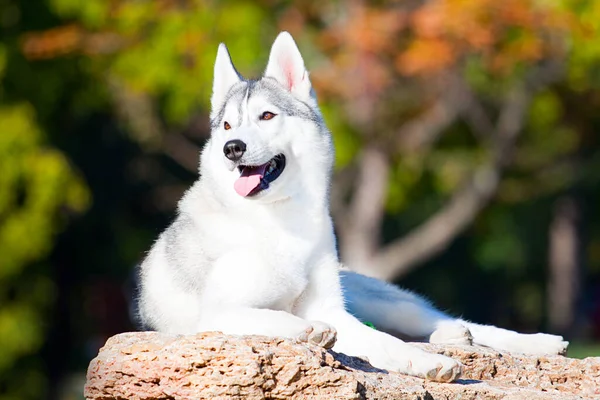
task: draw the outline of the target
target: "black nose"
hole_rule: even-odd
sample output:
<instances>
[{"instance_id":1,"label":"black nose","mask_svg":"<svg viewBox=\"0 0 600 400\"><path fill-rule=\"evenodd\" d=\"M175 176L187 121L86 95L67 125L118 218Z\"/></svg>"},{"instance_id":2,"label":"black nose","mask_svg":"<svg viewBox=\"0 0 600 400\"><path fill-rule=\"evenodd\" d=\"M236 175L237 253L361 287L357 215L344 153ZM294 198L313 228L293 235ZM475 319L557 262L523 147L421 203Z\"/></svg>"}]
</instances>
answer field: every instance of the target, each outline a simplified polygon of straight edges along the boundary
<instances>
[{"instance_id":1,"label":"black nose","mask_svg":"<svg viewBox=\"0 0 600 400\"><path fill-rule=\"evenodd\" d=\"M231 140L225 143L223 150L225 157L232 161L238 161L243 155L246 150L246 145L242 140L234 139L236 140Z\"/></svg>"}]
</instances>

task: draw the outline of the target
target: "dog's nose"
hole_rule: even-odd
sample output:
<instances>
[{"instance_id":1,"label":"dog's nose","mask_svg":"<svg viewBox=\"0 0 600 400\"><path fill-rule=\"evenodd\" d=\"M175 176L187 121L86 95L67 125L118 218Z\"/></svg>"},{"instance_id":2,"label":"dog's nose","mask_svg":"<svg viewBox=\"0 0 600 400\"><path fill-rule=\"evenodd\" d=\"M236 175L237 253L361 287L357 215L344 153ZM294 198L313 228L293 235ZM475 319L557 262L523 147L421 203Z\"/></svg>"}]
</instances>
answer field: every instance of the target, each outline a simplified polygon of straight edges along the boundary
<instances>
[{"instance_id":1,"label":"dog's nose","mask_svg":"<svg viewBox=\"0 0 600 400\"><path fill-rule=\"evenodd\" d=\"M232 161L238 161L243 155L246 150L246 144L242 141L238 139L234 139L236 140L231 140L225 143L223 150L225 157Z\"/></svg>"}]
</instances>

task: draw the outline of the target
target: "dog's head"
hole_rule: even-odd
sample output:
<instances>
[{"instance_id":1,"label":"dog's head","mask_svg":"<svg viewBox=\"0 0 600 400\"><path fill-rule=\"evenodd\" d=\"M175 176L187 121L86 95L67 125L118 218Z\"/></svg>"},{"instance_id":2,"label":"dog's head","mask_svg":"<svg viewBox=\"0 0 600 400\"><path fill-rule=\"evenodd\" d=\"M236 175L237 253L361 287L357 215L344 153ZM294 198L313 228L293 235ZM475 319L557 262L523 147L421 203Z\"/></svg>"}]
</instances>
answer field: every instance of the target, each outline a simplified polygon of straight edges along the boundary
<instances>
[{"instance_id":1,"label":"dog's head","mask_svg":"<svg viewBox=\"0 0 600 400\"><path fill-rule=\"evenodd\" d=\"M257 80L246 80L236 71L225 44L219 46L214 69L211 120L211 137L203 153L201 165L201 175L209 174L218 180L226 195L230 194L249 201L271 202L290 198L308 191L326 196L333 155L330 135L322 119L302 57L290 33L282 32L273 43L264 76Z\"/></svg>"}]
</instances>

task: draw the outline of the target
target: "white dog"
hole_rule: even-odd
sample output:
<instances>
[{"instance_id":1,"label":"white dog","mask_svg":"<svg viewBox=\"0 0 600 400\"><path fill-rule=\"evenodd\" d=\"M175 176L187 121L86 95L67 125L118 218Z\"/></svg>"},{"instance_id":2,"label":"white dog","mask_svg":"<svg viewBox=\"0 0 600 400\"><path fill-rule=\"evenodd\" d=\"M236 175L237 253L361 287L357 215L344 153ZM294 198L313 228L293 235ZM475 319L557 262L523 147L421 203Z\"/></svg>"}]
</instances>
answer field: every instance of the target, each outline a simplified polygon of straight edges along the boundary
<instances>
[{"instance_id":1,"label":"white dog","mask_svg":"<svg viewBox=\"0 0 600 400\"><path fill-rule=\"evenodd\" d=\"M179 202L177 218L155 243L141 267L140 317L146 325L159 331L185 334L203 331L221 331L228 334L282 336L318 344L349 355L366 356L376 367L439 381L454 381L461 373L461 365L451 358L422 351L383 331L415 337L425 337L436 343L476 343L504 350L536 354L555 354L565 350L567 343L560 337L546 334L524 335L490 326L482 326L455 319L436 310L420 298L380 281L341 269L329 208L329 189L334 154L331 138L322 117L301 55L291 36L284 31L275 39L264 76L258 80L244 80L234 68L225 45L220 44L215 64L211 118L212 134L201 155L200 177ZM355 317L372 322L379 330L366 326Z\"/></svg>"}]
</instances>

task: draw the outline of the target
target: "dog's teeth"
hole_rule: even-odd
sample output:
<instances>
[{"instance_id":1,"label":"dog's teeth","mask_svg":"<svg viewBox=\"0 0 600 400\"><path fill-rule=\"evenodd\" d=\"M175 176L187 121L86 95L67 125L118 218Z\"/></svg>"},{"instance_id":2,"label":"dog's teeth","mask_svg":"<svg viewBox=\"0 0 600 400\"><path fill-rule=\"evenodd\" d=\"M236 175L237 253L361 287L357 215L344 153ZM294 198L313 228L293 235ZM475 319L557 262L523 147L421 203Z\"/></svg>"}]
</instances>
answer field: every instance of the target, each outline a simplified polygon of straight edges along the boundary
<instances>
[{"instance_id":1,"label":"dog's teeth","mask_svg":"<svg viewBox=\"0 0 600 400\"><path fill-rule=\"evenodd\" d=\"M276 167L276 163L275 160L271 160L269 166L268 171L267 169L267 174L269 174L273 172Z\"/></svg>"}]
</instances>

